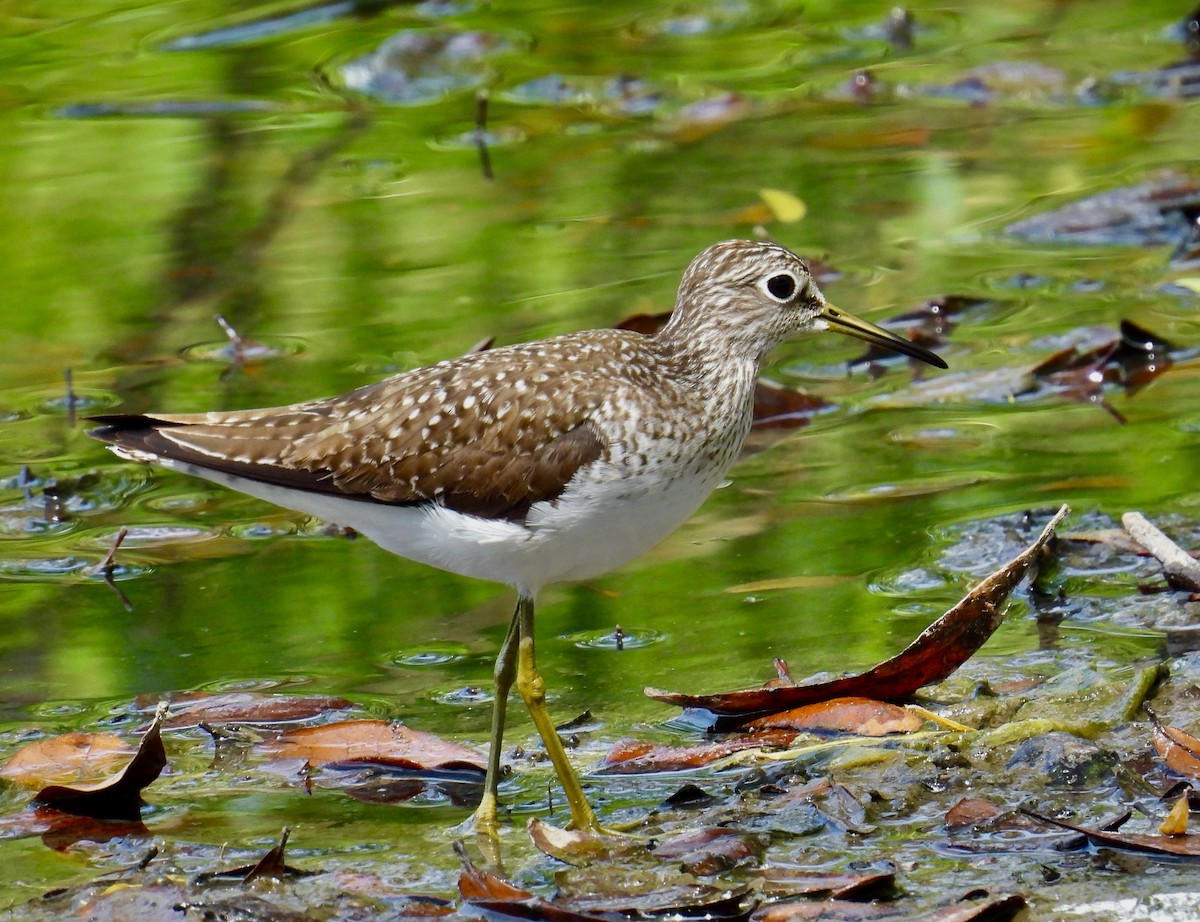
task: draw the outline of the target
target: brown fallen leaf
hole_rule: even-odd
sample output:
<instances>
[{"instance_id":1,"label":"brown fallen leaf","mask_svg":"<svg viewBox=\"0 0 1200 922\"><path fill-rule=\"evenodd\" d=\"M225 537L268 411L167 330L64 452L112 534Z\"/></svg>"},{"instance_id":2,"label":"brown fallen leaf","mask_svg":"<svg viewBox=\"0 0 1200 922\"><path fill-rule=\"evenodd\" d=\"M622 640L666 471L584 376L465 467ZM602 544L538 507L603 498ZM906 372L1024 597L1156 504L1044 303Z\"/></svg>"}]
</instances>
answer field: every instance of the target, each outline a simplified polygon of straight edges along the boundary
<instances>
[{"instance_id":1,"label":"brown fallen leaf","mask_svg":"<svg viewBox=\"0 0 1200 922\"><path fill-rule=\"evenodd\" d=\"M20 748L0 769L0 777L18 784L30 786L42 786L48 783L77 783L97 780L119 763L128 760L136 751L127 740L112 734L72 731L61 735L28 743Z\"/></svg>"},{"instance_id":2,"label":"brown fallen leaf","mask_svg":"<svg viewBox=\"0 0 1200 922\"><path fill-rule=\"evenodd\" d=\"M1017 916L1026 906L1026 899L1018 894L995 897L984 895L982 899L976 898L974 894L968 894L955 903L914 917L911 922L1005 922Z\"/></svg>"},{"instance_id":3,"label":"brown fallen leaf","mask_svg":"<svg viewBox=\"0 0 1200 922\"><path fill-rule=\"evenodd\" d=\"M839 697L860 696L887 701L902 700L924 685L937 683L951 674L982 646L1004 620L1003 602L1025 576L1069 509L1064 504L1047 524L1037 539L1025 550L980 583L898 655L859 675L811 685L784 685L709 695L690 695L647 688L644 693L658 701L686 708L703 708L720 715L736 716L739 721Z\"/></svg>"},{"instance_id":4,"label":"brown fallen leaf","mask_svg":"<svg viewBox=\"0 0 1200 922\"><path fill-rule=\"evenodd\" d=\"M805 731L837 731L872 737L896 733L916 732L924 723L921 717L899 706L868 698L854 697L842 697L803 706L756 719L745 726L747 730L791 729Z\"/></svg>"},{"instance_id":5,"label":"brown fallen leaf","mask_svg":"<svg viewBox=\"0 0 1200 922\"><path fill-rule=\"evenodd\" d=\"M760 860L769 843L767 837L719 826L707 826L682 833L655 844L651 850L655 857L675 863L683 873L701 876L710 876L721 873L748 862Z\"/></svg>"},{"instance_id":6,"label":"brown fallen leaf","mask_svg":"<svg viewBox=\"0 0 1200 922\"><path fill-rule=\"evenodd\" d=\"M990 800L972 797L959 799L947 812L944 821L946 829L950 831L972 828L999 816L1005 811Z\"/></svg>"},{"instance_id":7,"label":"brown fallen leaf","mask_svg":"<svg viewBox=\"0 0 1200 922\"><path fill-rule=\"evenodd\" d=\"M797 730L768 730L724 740L693 745L676 746L632 740L621 740L614 744L597 770L601 774L633 774L678 771L700 768L739 752L757 748L775 748L788 745L797 735Z\"/></svg>"},{"instance_id":8,"label":"brown fallen leaf","mask_svg":"<svg viewBox=\"0 0 1200 922\"><path fill-rule=\"evenodd\" d=\"M851 899L873 899L888 893L895 887L895 868L865 873L817 873L801 868L772 866L761 870L764 892L776 896L800 896L838 900ZM769 906L763 917L770 918Z\"/></svg>"},{"instance_id":9,"label":"brown fallen leaf","mask_svg":"<svg viewBox=\"0 0 1200 922\"><path fill-rule=\"evenodd\" d=\"M1200 740L1176 728L1164 725L1155 719L1153 724L1154 730L1154 746L1160 756L1171 770L1179 774L1194 778L1200 778Z\"/></svg>"},{"instance_id":10,"label":"brown fallen leaf","mask_svg":"<svg viewBox=\"0 0 1200 922\"><path fill-rule=\"evenodd\" d=\"M750 916L751 922L798 922L802 920L819 920L823 922L870 922L902 916L908 918L904 909L894 904L846 900L805 901L773 903L759 908Z\"/></svg>"},{"instance_id":11,"label":"brown fallen leaf","mask_svg":"<svg viewBox=\"0 0 1200 922\"><path fill-rule=\"evenodd\" d=\"M433 769L465 768L485 771L482 757L474 750L445 740L431 733L411 729L403 725L381 720L353 720L291 730L263 744L264 749L277 759L299 758L315 765L342 762L368 762L419 769Z\"/></svg>"},{"instance_id":12,"label":"brown fallen leaf","mask_svg":"<svg viewBox=\"0 0 1200 922\"><path fill-rule=\"evenodd\" d=\"M516 887L499 876L478 868L470 859L462 842L457 839L453 844L454 851L458 856L462 865L458 883L459 896L465 901L490 900L507 902L525 900L533 898L533 893Z\"/></svg>"},{"instance_id":13,"label":"brown fallen leaf","mask_svg":"<svg viewBox=\"0 0 1200 922\"><path fill-rule=\"evenodd\" d=\"M1069 830L1083 835L1094 845L1137 851L1145 854L1200 858L1200 835L1193 834L1173 835L1159 835L1128 833L1083 827L1041 815L1024 809L1024 814L1043 823Z\"/></svg>"},{"instance_id":14,"label":"brown fallen leaf","mask_svg":"<svg viewBox=\"0 0 1200 922\"><path fill-rule=\"evenodd\" d=\"M552 905L559 909L586 914L589 918L616 919L701 919L730 922L745 919L745 903L748 896L748 889L694 883L685 884L651 881L643 891L630 893L585 895L557 898Z\"/></svg>"},{"instance_id":15,"label":"brown fallen leaf","mask_svg":"<svg viewBox=\"0 0 1200 922\"><path fill-rule=\"evenodd\" d=\"M108 779L91 784L61 785L53 784L42 788L34 798L37 803L53 807L65 813L104 819L138 820L143 803L140 792L159 777L167 762L160 731L166 708L165 702L159 706L150 728L146 731L132 760L120 771Z\"/></svg>"},{"instance_id":16,"label":"brown fallen leaf","mask_svg":"<svg viewBox=\"0 0 1200 922\"><path fill-rule=\"evenodd\" d=\"M238 724L245 723L261 725L293 722L318 717L331 711L340 711L355 707L348 699L332 696L271 695L251 692L235 692L216 694L193 692L171 696L169 714L163 725L164 730L183 729L208 724Z\"/></svg>"}]
</instances>

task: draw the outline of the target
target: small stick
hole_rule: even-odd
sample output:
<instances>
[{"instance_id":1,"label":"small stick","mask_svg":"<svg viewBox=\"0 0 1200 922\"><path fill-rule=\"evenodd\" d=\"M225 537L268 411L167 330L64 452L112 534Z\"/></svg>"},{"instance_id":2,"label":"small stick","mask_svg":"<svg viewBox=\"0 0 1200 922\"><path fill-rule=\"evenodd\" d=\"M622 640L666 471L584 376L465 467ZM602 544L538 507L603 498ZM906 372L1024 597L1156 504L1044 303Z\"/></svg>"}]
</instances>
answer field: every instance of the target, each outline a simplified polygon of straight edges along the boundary
<instances>
[{"instance_id":1,"label":"small stick","mask_svg":"<svg viewBox=\"0 0 1200 922\"><path fill-rule=\"evenodd\" d=\"M101 573L105 582L118 597L127 612L133 612L133 607L131 601L113 579L115 554L128 534L128 527L122 526L119 530L108 550L93 572ZM161 710L166 704L161 701L159 706Z\"/></svg>"},{"instance_id":2,"label":"small stick","mask_svg":"<svg viewBox=\"0 0 1200 922\"><path fill-rule=\"evenodd\" d=\"M74 427L76 420L77 397L73 388L73 376L71 368L66 368L64 374L66 389L66 397L67 423L69 427Z\"/></svg>"},{"instance_id":3,"label":"small stick","mask_svg":"<svg viewBox=\"0 0 1200 922\"><path fill-rule=\"evenodd\" d=\"M222 315L216 313L215 320L229 340L233 350L233 357L235 362L239 362L243 359L246 348L246 342L243 338Z\"/></svg>"},{"instance_id":4,"label":"small stick","mask_svg":"<svg viewBox=\"0 0 1200 922\"><path fill-rule=\"evenodd\" d=\"M495 180L488 147L486 130L488 106L488 96L485 91L481 91L476 98L474 138L479 154L483 177L487 180Z\"/></svg>"},{"instance_id":5,"label":"small stick","mask_svg":"<svg viewBox=\"0 0 1200 922\"><path fill-rule=\"evenodd\" d=\"M1164 572L1168 582L1173 588L1200 593L1200 564L1148 520L1139 512L1126 512L1122 518L1122 524L1131 537L1144 547L1163 564Z\"/></svg>"},{"instance_id":6,"label":"small stick","mask_svg":"<svg viewBox=\"0 0 1200 922\"><path fill-rule=\"evenodd\" d=\"M121 526L111 545L99 564L96 567L96 572L103 572L110 578L114 568L114 558L116 552L128 534L128 527Z\"/></svg>"}]
</instances>

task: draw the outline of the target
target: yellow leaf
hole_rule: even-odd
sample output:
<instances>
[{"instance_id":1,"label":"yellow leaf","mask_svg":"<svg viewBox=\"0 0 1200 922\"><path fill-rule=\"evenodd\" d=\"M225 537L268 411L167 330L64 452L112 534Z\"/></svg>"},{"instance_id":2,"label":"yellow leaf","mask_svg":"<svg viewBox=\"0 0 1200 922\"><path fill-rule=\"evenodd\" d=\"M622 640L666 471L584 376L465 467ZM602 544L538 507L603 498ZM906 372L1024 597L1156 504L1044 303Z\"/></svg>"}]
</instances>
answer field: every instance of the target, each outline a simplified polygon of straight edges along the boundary
<instances>
[{"instance_id":1,"label":"yellow leaf","mask_svg":"<svg viewBox=\"0 0 1200 922\"><path fill-rule=\"evenodd\" d=\"M1187 289L1200 295L1200 277L1185 277L1174 280L1173 284Z\"/></svg>"},{"instance_id":2,"label":"yellow leaf","mask_svg":"<svg viewBox=\"0 0 1200 922\"><path fill-rule=\"evenodd\" d=\"M794 223L802 219L806 213L806 206L804 202L793 194L781 190L766 188L759 191L760 198L770 210L776 220L783 223Z\"/></svg>"},{"instance_id":3,"label":"yellow leaf","mask_svg":"<svg viewBox=\"0 0 1200 922\"><path fill-rule=\"evenodd\" d=\"M1189 816L1189 808L1188 797L1186 793L1178 799L1170 812L1159 827L1159 831L1165 835L1176 836L1186 834Z\"/></svg>"}]
</instances>

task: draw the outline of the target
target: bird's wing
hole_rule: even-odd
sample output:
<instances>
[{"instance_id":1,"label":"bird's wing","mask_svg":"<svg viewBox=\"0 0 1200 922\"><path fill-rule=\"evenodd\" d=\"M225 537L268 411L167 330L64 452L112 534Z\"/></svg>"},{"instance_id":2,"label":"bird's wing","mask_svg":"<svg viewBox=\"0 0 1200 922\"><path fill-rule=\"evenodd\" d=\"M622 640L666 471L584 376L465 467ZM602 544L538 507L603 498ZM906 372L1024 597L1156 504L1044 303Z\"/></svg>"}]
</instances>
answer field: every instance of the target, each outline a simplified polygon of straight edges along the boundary
<instances>
[{"instance_id":1,"label":"bird's wing","mask_svg":"<svg viewBox=\"0 0 1200 922\"><path fill-rule=\"evenodd\" d=\"M110 415L94 417L102 426L89 433L132 457L145 460L170 459L259 481L388 504L440 503L451 509L488 518L523 519L533 503L556 498L579 469L601 457L607 444L591 418L603 396L602 377L578 367L565 367L532 349L512 349L465 357L403 374L339 397L271 409L197 414Z\"/></svg>"}]
</instances>

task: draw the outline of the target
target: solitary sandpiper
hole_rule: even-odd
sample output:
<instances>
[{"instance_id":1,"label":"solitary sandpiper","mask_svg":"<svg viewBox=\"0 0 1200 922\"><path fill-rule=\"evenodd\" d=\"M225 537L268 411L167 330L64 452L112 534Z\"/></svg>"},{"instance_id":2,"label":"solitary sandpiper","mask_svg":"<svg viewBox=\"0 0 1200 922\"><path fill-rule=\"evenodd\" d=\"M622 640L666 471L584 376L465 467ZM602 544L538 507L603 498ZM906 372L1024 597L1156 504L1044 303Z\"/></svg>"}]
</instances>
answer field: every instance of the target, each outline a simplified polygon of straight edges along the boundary
<instances>
[{"instance_id":1,"label":"solitary sandpiper","mask_svg":"<svg viewBox=\"0 0 1200 922\"><path fill-rule=\"evenodd\" d=\"M593 330L464 356L401 374L337 397L266 409L190 414L107 415L91 433L125 458L159 464L356 530L393 553L455 573L510 585L518 591L516 608L495 666L495 697L484 795L473 817L477 830L494 833L506 701L515 679L566 794L574 828L599 828L546 708L543 682L535 667L533 622L535 593L549 583L595 577L645 553L680 526L722 480L739 453L751 424L754 386L767 353L784 341L809 331L832 329L945 368L938 355L827 304L802 259L778 245L736 240L713 245L695 258L683 276L669 322L653 337L629 331Z\"/></svg>"}]
</instances>

